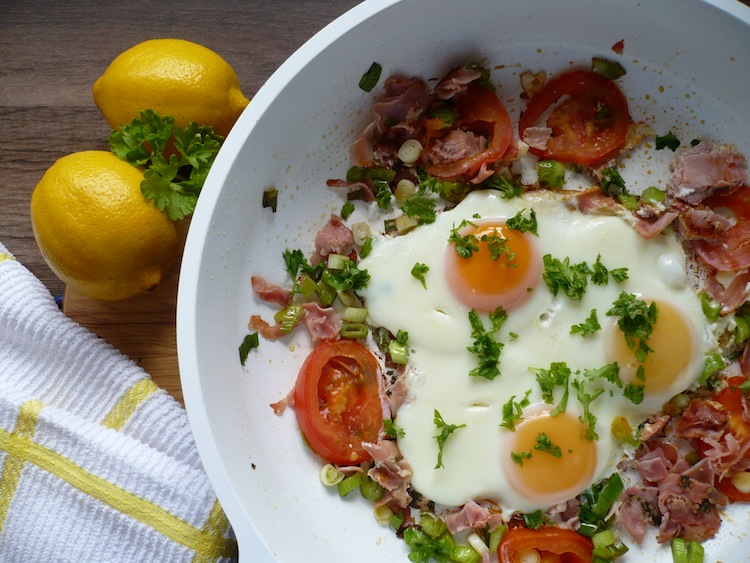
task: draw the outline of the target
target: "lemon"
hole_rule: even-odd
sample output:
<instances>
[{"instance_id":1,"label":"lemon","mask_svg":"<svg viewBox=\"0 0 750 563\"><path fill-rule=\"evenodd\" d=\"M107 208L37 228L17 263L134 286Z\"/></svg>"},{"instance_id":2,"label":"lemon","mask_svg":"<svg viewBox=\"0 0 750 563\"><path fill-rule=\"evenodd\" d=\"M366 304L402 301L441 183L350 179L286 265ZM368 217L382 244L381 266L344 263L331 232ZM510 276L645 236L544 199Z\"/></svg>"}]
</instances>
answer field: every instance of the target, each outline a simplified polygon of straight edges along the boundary
<instances>
[{"instance_id":1,"label":"lemon","mask_svg":"<svg viewBox=\"0 0 750 563\"><path fill-rule=\"evenodd\" d=\"M179 252L179 241L176 225L141 194L140 186L144 172L106 151L82 151L62 157L47 170L31 195L31 218L35 238L45 260L56 275L70 287L85 295L102 300L119 300L154 289L174 264Z\"/></svg>"},{"instance_id":2,"label":"lemon","mask_svg":"<svg viewBox=\"0 0 750 563\"><path fill-rule=\"evenodd\" d=\"M94 84L92 90L94 101L112 128L131 123L133 119L139 118L141 111L151 109L161 116L173 116L178 126L184 127L193 121L199 124L212 126L218 134L225 136L249 102L241 90L237 76L232 68L220 55L205 47L192 42L178 39L153 39L138 44L117 56Z\"/></svg>"}]
</instances>

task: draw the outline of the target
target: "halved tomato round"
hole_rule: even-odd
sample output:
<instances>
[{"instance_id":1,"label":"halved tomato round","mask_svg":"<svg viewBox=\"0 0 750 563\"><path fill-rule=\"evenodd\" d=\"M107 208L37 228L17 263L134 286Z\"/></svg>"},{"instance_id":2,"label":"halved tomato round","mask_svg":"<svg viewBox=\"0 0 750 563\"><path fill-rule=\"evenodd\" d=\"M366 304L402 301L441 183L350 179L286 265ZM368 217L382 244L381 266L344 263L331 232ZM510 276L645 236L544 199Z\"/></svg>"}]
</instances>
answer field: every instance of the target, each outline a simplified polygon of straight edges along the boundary
<instances>
[{"instance_id":1,"label":"halved tomato round","mask_svg":"<svg viewBox=\"0 0 750 563\"><path fill-rule=\"evenodd\" d=\"M529 559L530 552L536 552L541 562L591 563L593 556L593 544L590 539L572 530L553 527L543 527L537 530L521 527L517 527L508 531L503 538L498 548L498 558L500 563L521 563Z\"/></svg>"},{"instance_id":2,"label":"halved tomato round","mask_svg":"<svg viewBox=\"0 0 750 563\"><path fill-rule=\"evenodd\" d=\"M457 119L453 129L472 132L487 138L487 145L485 149L468 156L451 161L427 166L426 170L428 174L445 179L461 179L469 180L476 176L483 164L492 164L503 158L513 141L513 129L510 117L501 101L491 89L477 83L470 83L465 92L456 97L455 104ZM428 145L436 140L429 131L435 129L428 127Z\"/></svg>"},{"instance_id":3,"label":"halved tomato round","mask_svg":"<svg viewBox=\"0 0 750 563\"><path fill-rule=\"evenodd\" d=\"M553 130L544 150L531 147L530 151L542 158L589 166L603 163L619 154L625 144L630 122L630 116L627 101L617 84L592 71L586 70L574 70L550 79L530 101L519 122L519 134L523 141L526 128L543 126L542 119L547 112L546 126Z\"/></svg>"},{"instance_id":4,"label":"halved tomato round","mask_svg":"<svg viewBox=\"0 0 750 563\"><path fill-rule=\"evenodd\" d=\"M383 415L380 393L380 365L373 355L363 344L350 340L323 341L316 347L305 361L298 376L294 391L294 407L298 423L308 445L316 454L328 462L340 465L355 465L371 458L363 446L363 442L376 442L382 427Z\"/></svg>"}]
</instances>

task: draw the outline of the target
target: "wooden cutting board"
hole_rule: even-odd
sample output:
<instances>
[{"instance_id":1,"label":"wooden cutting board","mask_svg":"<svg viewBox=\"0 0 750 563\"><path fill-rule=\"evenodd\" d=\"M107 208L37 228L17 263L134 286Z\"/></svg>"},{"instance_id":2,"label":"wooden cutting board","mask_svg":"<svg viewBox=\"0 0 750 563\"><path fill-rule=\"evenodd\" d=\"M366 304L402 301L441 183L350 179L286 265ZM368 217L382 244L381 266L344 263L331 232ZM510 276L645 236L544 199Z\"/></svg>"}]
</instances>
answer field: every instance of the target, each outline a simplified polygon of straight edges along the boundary
<instances>
[{"instance_id":1,"label":"wooden cutting board","mask_svg":"<svg viewBox=\"0 0 750 563\"><path fill-rule=\"evenodd\" d=\"M176 338L176 309L179 268L178 263L153 292L136 296L123 301L107 302L88 298L67 286L64 295L62 309L68 316L107 341L142 367L153 379L156 384L167 391L183 405L183 400L178 368Z\"/></svg>"}]
</instances>

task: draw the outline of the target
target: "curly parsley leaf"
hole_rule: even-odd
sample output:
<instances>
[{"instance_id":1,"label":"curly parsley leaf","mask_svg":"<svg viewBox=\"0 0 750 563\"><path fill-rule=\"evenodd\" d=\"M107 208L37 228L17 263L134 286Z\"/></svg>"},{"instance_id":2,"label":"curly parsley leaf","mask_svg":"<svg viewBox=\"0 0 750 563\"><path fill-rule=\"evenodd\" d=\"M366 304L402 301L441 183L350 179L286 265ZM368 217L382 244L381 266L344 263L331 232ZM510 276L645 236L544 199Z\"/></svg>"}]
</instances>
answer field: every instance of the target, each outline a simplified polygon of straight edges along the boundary
<instances>
[{"instance_id":1,"label":"curly parsley leaf","mask_svg":"<svg viewBox=\"0 0 750 563\"><path fill-rule=\"evenodd\" d=\"M649 304L633 295L622 291L620 295L606 315L617 317L617 323L624 336L628 348L635 350L636 359L640 362L644 362L647 356L652 350L647 343L658 317L658 306L653 302Z\"/></svg>"},{"instance_id":2,"label":"curly parsley leaf","mask_svg":"<svg viewBox=\"0 0 750 563\"><path fill-rule=\"evenodd\" d=\"M536 440L536 444L533 448L538 451L552 455L553 457L560 458L562 457L562 452L560 446L553 443L550 439L544 432L540 432L537 436Z\"/></svg>"},{"instance_id":3,"label":"curly parsley leaf","mask_svg":"<svg viewBox=\"0 0 750 563\"><path fill-rule=\"evenodd\" d=\"M191 123L183 129L175 125L175 119L169 116L162 117L151 110L141 111L141 118L133 120L131 124L123 125L109 135L110 150L117 156L133 165L146 167L140 189L146 198L153 201L157 208L166 211L171 220L179 220L189 215L194 211L197 200L206 178L224 139L210 127ZM168 143L173 137L176 154L165 157L164 152Z\"/></svg>"},{"instance_id":4,"label":"curly parsley leaf","mask_svg":"<svg viewBox=\"0 0 750 563\"><path fill-rule=\"evenodd\" d=\"M496 173L482 182L483 187L499 191L501 196L505 199L511 199L520 196L523 191L523 186L519 184L514 183L503 175Z\"/></svg>"},{"instance_id":5,"label":"curly parsley leaf","mask_svg":"<svg viewBox=\"0 0 750 563\"><path fill-rule=\"evenodd\" d=\"M343 261L343 267L340 269L328 269L324 271L328 273L325 277L327 283L334 289L338 291L355 290L360 290L365 288L370 279L370 276L367 270L360 270L354 261L348 258Z\"/></svg>"},{"instance_id":6,"label":"curly parsley leaf","mask_svg":"<svg viewBox=\"0 0 750 563\"><path fill-rule=\"evenodd\" d=\"M418 222L422 224L432 223L436 220L435 201L431 199L424 194L424 190L416 192L408 198L400 205L400 209L408 216L417 218Z\"/></svg>"},{"instance_id":7,"label":"curly parsley leaf","mask_svg":"<svg viewBox=\"0 0 750 563\"><path fill-rule=\"evenodd\" d=\"M444 563L450 561L453 548L455 544L453 539L450 534L443 534L435 538L431 536L421 528L416 526L410 526L404 530L403 535L405 543L409 546L410 550L408 557L413 563L426 563L434 561Z\"/></svg>"},{"instance_id":8,"label":"curly parsley leaf","mask_svg":"<svg viewBox=\"0 0 750 563\"><path fill-rule=\"evenodd\" d=\"M434 409L434 423L439 433L434 436L438 445L438 453L437 462L435 469L443 467L442 457L445 444L450 435L457 430L466 426L466 424L455 425L446 423L437 409Z\"/></svg>"},{"instance_id":9,"label":"curly parsley leaf","mask_svg":"<svg viewBox=\"0 0 750 563\"><path fill-rule=\"evenodd\" d=\"M426 289L426 285L425 274L429 272L430 267L422 263L416 263L411 270L411 275L415 278L420 281L424 288Z\"/></svg>"},{"instance_id":10,"label":"curly parsley leaf","mask_svg":"<svg viewBox=\"0 0 750 563\"><path fill-rule=\"evenodd\" d=\"M679 139L671 131L665 135L661 136L656 136L655 141L655 146L656 150L661 150L667 148L674 152L681 144Z\"/></svg>"},{"instance_id":11,"label":"curly parsley leaf","mask_svg":"<svg viewBox=\"0 0 750 563\"><path fill-rule=\"evenodd\" d=\"M552 362L549 369L535 369L537 382L542 392L542 398L546 403L551 404L554 402L554 392L557 387L561 387L563 391L561 399L557 406L551 411L551 415L554 416L566 411L569 392L568 384L571 376L571 371L565 362Z\"/></svg>"},{"instance_id":12,"label":"curly parsley leaf","mask_svg":"<svg viewBox=\"0 0 750 563\"><path fill-rule=\"evenodd\" d=\"M584 370L584 376L589 379L593 380L601 378L606 380L613 384L618 388L622 388L622 382L619 376L619 366L617 362L613 362L596 369L588 369Z\"/></svg>"},{"instance_id":13,"label":"curly parsley leaf","mask_svg":"<svg viewBox=\"0 0 750 563\"><path fill-rule=\"evenodd\" d=\"M511 396L507 402L503 405L502 410L503 422L499 425L512 431L516 431L515 424L516 421L522 420L523 416L523 409L530 404L529 397L532 389L528 389L523 399L519 401L515 401L515 395Z\"/></svg>"},{"instance_id":14,"label":"curly parsley leaf","mask_svg":"<svg viewBox=\"0 0 750 563\"><path fill-rule=\"evenodd\" d=\"M577 397L583 408L583 414L578 418L587 428L585 438L591 441L598 440L599 437L595 430L597 418L590 410L591 403L600 395L604 392L604 388L598 388L592 393L586 393L584 382L579 380L573 380L570 385L575 389Z\"/></svg>"},{"instance_id":15,"label":"curly parsley leaf","mask_svg":"<svg viewBox=\"0 0 750 563\"><path fill-rule=\"evenodd\" d=\"M471 310L468 315L472 331L471 335L475 342L466 349L478 357L478 366L469 372L469 376L483 377L491 381L500 374L498 366L500 353L504 345L494 339L494 334L498 332L508 317L507 312L501 306L489 314L490 326L489 330L485 328L476 310Z\"/></svg>"},{"instance_id":16,"label":"curly parsley leaf","mask_svg":"<svg viewBox=\"0 0 750 563\"><path fill-rule=\"evenodd\" d=\"M537 227L538 228L537 220L535 211L532 207L530 210L528 218L524 217L523 212L524 210L519 211L516 215L510 218L506 221L506 225L511 229L518 231L522 233L529 232L538 237Z\"/></svg>"},{"instance_id":17,"label":"curly parsley leaf","mask_svg":"<svg viewBox=\"0 0 750 563\"><path fill-rule=\"evenodd\" d=\"M543 256L544 271L542 275L543 280L554 296L555 296L561 291L573 301L581 301L585 293L588 282L588 276L590 272L588 265L584 262L577 264L571 264L569 256L562 260L553 257L549 254Z\"/></svg>"},{"instance_id":18,"label":"curly parsley leaf","mask_svg":"<svg viewBox=\"0 0 750 563\"><path fill-rule=\"evenodd\" d=\"M596 309L592 309L588 318L582 323L571 326L570 333L572 335L579 334L584 337L595 333L601 329L601 326L598 320Z\"/></svg>"},{"instance_id":19,"label":"curly parsley leaf","mask_svg":"<svg viewBox=\"0 0 750 563\"><path fill-rule=\"evenodd\" d=\"M462 220L458 227L454 226L448 239L449 243L453 244L456 253L462 258L470 258L474 252L479 252L478 239L474 234L462 235L459 233L464 227L469 226L476 227L476 224L466 220Z\"/></svg>"},{"instance_id":20,"label":"curly parsley leaf","mask_svg":"<svg viewBox=\"0 0 750 563\"><path fill-rule=\"evenodd\" d=\"M400 427L390 418L383 419L383 429L385 433L389 438L394 439L398 437L402 438L405 437L405 431Z\"/></svg>"}]
</instances>

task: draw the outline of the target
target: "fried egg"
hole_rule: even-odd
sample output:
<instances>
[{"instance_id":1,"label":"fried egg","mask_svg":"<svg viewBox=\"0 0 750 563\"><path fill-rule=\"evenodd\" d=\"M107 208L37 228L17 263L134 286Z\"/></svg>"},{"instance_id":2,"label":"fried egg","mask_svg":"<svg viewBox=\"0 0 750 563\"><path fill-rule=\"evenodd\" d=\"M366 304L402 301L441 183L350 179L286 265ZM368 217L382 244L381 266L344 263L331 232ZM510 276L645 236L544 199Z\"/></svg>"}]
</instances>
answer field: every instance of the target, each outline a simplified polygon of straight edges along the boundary
<instances>
[{"instance_id":1,"label":"fried egg","mask_svg":"<svg viewBox=\"0 0 750 563\"><path fill-rule=\"evenodd\" d=\"M396 424L404 431L398 446L413 470L412 486L426 497L442 505L459 506L470 500L493 499L510 512L546 509L571 498L613 472L622 455L622 445L611 433L612 421L623 416L634 428L700 375L709 339L700 303L687 278L684 250L673 235L644 240L622 216L582 214L575 209L574 199L547 191L528 192L509 201L490 189L471 192L460 204L404 236L379 236L359 267L368 271L371 279L363 293L371 324L408 333L407 399L396 415ZM609 313L623 294L658 310L645 361L628 345L617 315ZM595 263L628 275L597 284L589 278L579 301L558 290L556 295L545 281L548 260L571 267L584 263L592 270ZM497 376L489 378L469 374L478 366L478 355L469 351L478 335L468 316L474 310L486 331L492 332L490 314L501 306L508 318L492 336L501 346ZM554 365L570 369L569 382L545 393L536 378ZM518 215L529 218L534 210L538 234L508 228L507 220ZM619 381L596 376L598 369L617 362ZM570 330L594 316L601 328L592 333ZM470 256L458 256L463 236L478 243ZM623 390L629 385L643 390L641 403L627 398ZM451 429L439 447L436 414ZM424 283L411 273L416 264L424 265Z\"/></svg>"}]
</instances>

